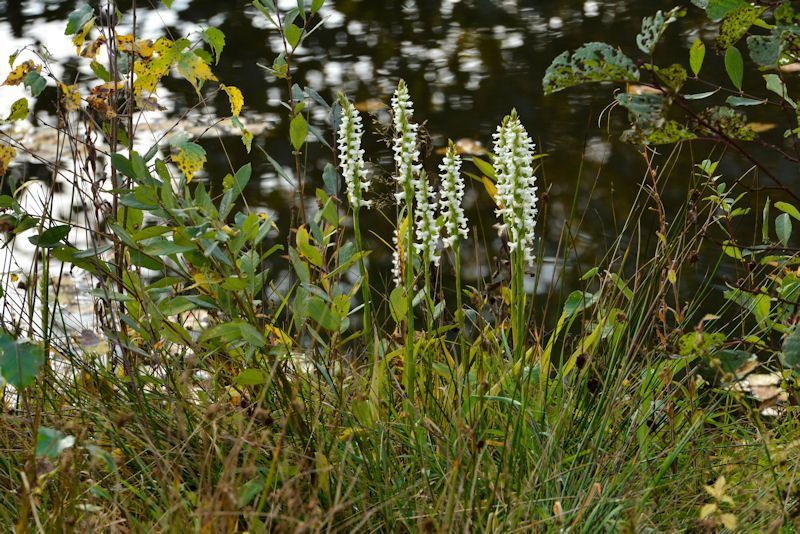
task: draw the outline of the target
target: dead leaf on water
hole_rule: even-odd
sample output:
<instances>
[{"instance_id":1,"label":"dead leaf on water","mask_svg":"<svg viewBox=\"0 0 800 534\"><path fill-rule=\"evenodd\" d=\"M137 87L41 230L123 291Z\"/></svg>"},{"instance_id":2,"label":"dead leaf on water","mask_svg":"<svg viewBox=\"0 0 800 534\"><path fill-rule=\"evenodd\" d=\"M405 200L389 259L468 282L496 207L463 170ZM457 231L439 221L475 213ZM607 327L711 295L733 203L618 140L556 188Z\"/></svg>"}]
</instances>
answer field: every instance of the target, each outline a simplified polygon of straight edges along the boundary
<instances>
[{"instance_id":1,"label":"dead leaf on water","mask_svg":"<svg viewBox=\"0 0 800 534\"><path fill-rule=\"evenodd\" d=\"M777 127L777 124L773 123L752 122L747 125L749 129L756 133L762 133L773 130Z\"/></svg>"},{"instance_id":2,"label":"dead leaf on water","mask_svg":"<svg viewBox=\"0 0 800 534\"><path fill-rule=\"evenodd\" d=\"M468 138L461 138L455 142L455 147L458 154L463 155L467 155L478 156L485 155L487 151L480 141ZM436 150L437 154L442 155L446 154L448 148L442 147Z\"/></svg>"},{"instance_id":3,"label":"dead leaf on water","mask_svg":"<svg viewBox=\"0 0 800 534\"><path fill-rule=\"evenodd\" d=\"M387 108L388 107L382 100L375 98L371 98L364 101L355 103L355 108L359 111L367 113L371 113L379 111Z\"/></svg>"}]
</instances>

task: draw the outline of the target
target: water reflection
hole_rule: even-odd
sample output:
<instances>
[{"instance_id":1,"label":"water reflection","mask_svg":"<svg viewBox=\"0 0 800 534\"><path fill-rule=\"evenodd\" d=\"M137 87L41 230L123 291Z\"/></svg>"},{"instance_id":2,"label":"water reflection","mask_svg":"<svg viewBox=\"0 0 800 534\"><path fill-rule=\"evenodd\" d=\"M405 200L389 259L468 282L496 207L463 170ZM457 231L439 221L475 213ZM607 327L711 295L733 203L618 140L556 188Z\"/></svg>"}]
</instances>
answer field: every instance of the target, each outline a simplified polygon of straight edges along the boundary
<instances>
[{"instance_id":1,"label":"water reflection","mask_svg":"<svg viewBox=\"0 0 800 534\"><path fill-rule=\"evenodd\" d=\"M299 52L297 81L312 88L329 101L342 89L372 113L377 123L388 123L388 113L374 102L387 102L399 78L406 78L421 122L425 120L434 148L445 146L447 139L471 139L489 146L495 125L514 106L542 150L550 155L540 173L547 196L548 223L544 231L543 257L554 255L565 222L572 212L574 199L583 224L575 247L566 257L567 265L595 263L619 230L616 221L624 220L638 191L644 167L633 149L620 145L616 135L597 125L597 117L611 99L609 86L594 86L544 98L540 79L553 57L564 50L595 39L621 43L623 50L635 55L633 38L643 16L671 7L675 1L584 0L328 0L322 12L326 24L307 40ZM257 134L255 142L280 163L291 161L287 125L281 103L287 86L256 66L270 64L283 46L259 13L247 4L215 0L175 0L172 11L154 2L139 2L139 33L152 38L160 35L187 36L209 25L219 26L227 36L226 52L215 72L222 81L240 87L246 96L248 126ZM34 41L49 48L63 75L79 74L82 80L91 81L91 72L68 59L73 50L63 32L64 20L79 2L72 0L9 0L0 4L0 57ZM246 191L247 205L269 209L285 234L290 220L291 191L258 149L248 156L237 137L213 132L202 141L209 155L207 179L215 189L229 171L252 159L260 180L253 180ZM475 229L477 253L471 251L469 258L485 264L467 266L466 275L485 278L489 258L496 254L501 243L495 238L493 204L481 186L474 184L468 194L468 216ZM167 80L160 97L169 110L151 120L156 122L183 115L197 103L194 91L183 81ZM364 216L371 231L367 244L377 251L371 258L378 279L391 258L382 242L392 234L388 218L372 211ZM369 134L364 145L377 173L376 183L390 184L391 154L379 135ZM226 115L228 104L225 95L207 94L208 104L189 114L187 123L203 128L218 107ZM319 160L308 193L322 185L321 172L330 152L312 139L312 161ZM22 92L4 88L0 93L0 115L5 116L10 105ZM670 30L672 38L686 41L691 23L679 22ZM33 127L52 119L46 108L37 106ZM34 164L14 169L18 179L37 171ZM624 116L618 113L611 118L612 132L620 132ZM677 182L673 202L681 202L686 191ZM426 163L434 171L440 157L433 152ZM280 0L282 8L294 7L297 0ZM684 50L675 47L676 61L684 61ZM131 2L120 1L120 8L127 12ZM122 31L131 20L123 17ZM324 127L321 116L317 116L317 126ZM388 184L380 194L389 196Z\"/></svg>"}]
</instances>

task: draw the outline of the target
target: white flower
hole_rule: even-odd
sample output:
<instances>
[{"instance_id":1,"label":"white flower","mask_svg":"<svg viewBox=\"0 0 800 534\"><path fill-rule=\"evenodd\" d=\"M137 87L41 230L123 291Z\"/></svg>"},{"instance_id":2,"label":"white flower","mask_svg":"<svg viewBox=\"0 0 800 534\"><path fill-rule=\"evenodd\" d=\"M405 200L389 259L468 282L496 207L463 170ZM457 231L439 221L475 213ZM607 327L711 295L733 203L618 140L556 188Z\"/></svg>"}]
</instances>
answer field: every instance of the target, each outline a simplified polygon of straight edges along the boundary
<instances>
[{"instance_id":1,"label":"white flower","mask_svg":"<svg viewBox=\"0 0 800 534\"><path fill-rule=\"evenodd\" d=\"M440 176L442 189L442 196L440 202L440 207L443 219L443 227L444 231L443 242L445 248L452 247L460 237L468 238L467 220L462 206L465 186L460 172L462 161L456 150L455 146L451 140L443 162L439 167L441 172Z\"/></svg>"},{"instance_id":2,"label":"white flower","mask_svg":"<svg viewBox=\"0 0 800 534\"><path fill-rule=\"evenodd\" d=\"M520 121L515 109L503 121L494 135L494 167L497 177L497 202L499 206L495 213L504 221L500 229L507 231L509 247L512 253L518 251L522 252L527 263L532 264L534 260L534 235L537 213L537 195L536 178L533 174L533 157L535 146Z\"/></svg>"},{"instance_id":3,"label":"white flower","mask_svg":"<svg viewBox=\"0 0 800 534\"><path fill-rule=\"evenodd\" d=\"M401 229L399 225L395 229L393 237L393 259L392 274L395 285L399 287L403 285L403 264L404 258L402 255L406 248L400 246L401 239L400 235ZM403 244L407 242L406 232L404 232L402 240Z\"/></svg>"},{"instance_id":4,"label":"white flower","mask_svg":"<svg viewBox=\"0 0 800 534\"><path fill-rule=\"evenodd\" d=\"M353 209L357 209L361 207L370 207L372 201L364 200L363 194L370 189L371 182L366 179L366 172L364 158L364 151L361 147L362 143L363 131L362 121L360 115L353 104L340 94L340 100L342 107L342 116L338 136L339 163L346 183L348 198Z\"/></svg>"},{"instance_id":5,"label":"white flower","mask_svg":"<svg viewBox=\"0 0 800 534\"><path fill-rule=\"evenodd\" d=\"M423 257L428 259L438 266L440 258L440 253L438 249L438 242L440 230L435 211L436 205L436 196L427 178L427 174L423 171L420 175L415 193L416 206L415 211L416 226L415 231L416 241L414 245L415 251Z\"/></svg>"},{"instance_id":6,"label":"white flower","mask_svg":"<svg viewBox=\"0 0 800 534\"><path fill-rule=\"evenodd\" d=\"M397 200L411 202L413 199L405 199L406 191L416 190L418 186L418 177L422 167L419 163L420 154L417 148L417 135L418 125L412 122L413 116L413 104L410 99L405 81L401 80L391 101L395 136L393 150L397 171L396 180L400 187L400 191L396 195Z\"/></svg>"}]
</instances>

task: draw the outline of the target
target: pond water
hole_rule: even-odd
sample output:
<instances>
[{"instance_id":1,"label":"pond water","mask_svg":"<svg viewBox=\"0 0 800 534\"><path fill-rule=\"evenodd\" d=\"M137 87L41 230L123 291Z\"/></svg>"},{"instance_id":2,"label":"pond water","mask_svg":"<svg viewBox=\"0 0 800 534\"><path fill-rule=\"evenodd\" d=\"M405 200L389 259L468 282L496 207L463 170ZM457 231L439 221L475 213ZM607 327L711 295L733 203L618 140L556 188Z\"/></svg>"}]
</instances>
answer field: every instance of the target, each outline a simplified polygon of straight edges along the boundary
<instances>
[{"instance_id":1,"label":"pond water","mask_svg":"<svg viewBox=\"0 0 800 534\"><path fill-rule=\"evenodd\" d=\"M555 55L589 41L609 41L636 58L635 38L642 17L673 6L674 0L327 0L323 13L327 21L300 50L296 81L319 92L329 102L340 89L365 106L377 99L387 103L399 77L408 82L419 121L425 121L435 147L444 147L448 138L473 140L489 147L494 129L504 115L515 107L543 153L549 154L539 172L542 191L547 190L546 225L543 235L544 274L557 272L556 248L565 221L575 205L577 216L584 218L568 262L568 278L575 282L583 269L598 262L617 235L640 189L645 166L634 148L618 141L626 116L618 109L600 126L597 121L613 97L611 86L591 86L544 97L540 81ZM246 101L245 119L259 124L254 143L282 163L290 164L288 126L281 103L287 87L257 65L270 65L279 50L274 33L248 2L222 2L218 0L175 0L171 11L154 0L139 3L139 33L147 37L188 35L210 24L218 27L228 36L225 54L215 71L222 82L242 88ZM251 160L257 176L244 195L249 206L270 210L283 232L289 225L292 193L278 177L259 148L247 155L237 137L223 135L202 140L209 156L206 179L217 189L224 174ZM0 57L33 40L45 45L58 57L64 51L63 29L67 15L76 8L76 1L0 0ZM473 183L467 192L468 215L480 238L467 274L474 279L488 274L489 260L500 247L493 230L493 206L483 187ZM385 216L373 209L363 217L370 231L369 242L377 250L371 260L377 279L386 279L391 253L380 241L390 237L393 209L388 207ZM190 86L180 79L166 82L170 117L179 117L196 104L197 98ZM687 63L686 47L696 36L695 14L669 28L675 57L662 60ZM390 181L391 154L378 135L369 135L366 148L369 159L384 169L377 182ZM668 205L685 199L688 171L673 179L665 195ZM227 101L220 95L196 112L200 118L228 114ZM307 193L322 185L321 170L330 157L318 143L312 152L320 158ZM15 97L3 95L0 106L2 116ZM433 152L426 163L430 170L436 169L440 156ZM27 165L13 172L36 175L36 165ZM547 290L548 278L542 275L538 290ZM377 111L375 119L387 121L386 111ZM65 73L75 72L76 66L66 63ZM127 10L131 2L120 1L121 10Z\"/></svg>"}]
</instances>

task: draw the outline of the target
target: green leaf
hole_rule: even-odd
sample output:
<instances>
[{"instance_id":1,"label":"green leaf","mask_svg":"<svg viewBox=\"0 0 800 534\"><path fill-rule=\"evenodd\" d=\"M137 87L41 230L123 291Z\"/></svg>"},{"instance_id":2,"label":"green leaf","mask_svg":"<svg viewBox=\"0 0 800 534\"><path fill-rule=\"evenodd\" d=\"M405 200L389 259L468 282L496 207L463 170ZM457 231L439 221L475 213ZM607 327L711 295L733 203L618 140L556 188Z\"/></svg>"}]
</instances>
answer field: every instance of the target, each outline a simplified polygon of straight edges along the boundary
<instances>
[{"instance_id":1,"label":"green leaf","mask_svg":"<svg viewBox=\"0 0 800 534\"><path fill-rule=\"evenodd\" d=\"M769 67L776 65L780 57L781 49L781 37L777 32L769 35L752 35L747 38L747 44L751 59L760 66Z\"/></svg>"},{"instance_id":2,"label":"green leaf","mask_svg":"<svg viewBox=\"0 0 800 534\"><path fill-rule=\"evenodd\" d=\"M639 72L634 62L620 51L605 43L593 42L584 45L576 50L572 55L567 51L558 56L547 69L543 81L544 94L551 94L575 86L586 83L611 81L622 82L631 82L639 80Z\"/></svg>"},{"instance_id":3,"label":"green leaf","mask_svg":"<svg viewBox=\"0 0 800 534\"><path fill-rule=\"evenodd\" d=\"M27 118L29 114L29 109L28 100L25 98L21 98L14 102L12 105L9 116L7 117L6 121L10 122L19 120L23 120Z\"/></svg>"},{"instance_id":4,"label":"green leaf","mask_svg":"<svg viewBox=\"0 0 800 534\"><path fill-rule=\"evenodd\" d=\"M0 336L0 374L7 383L18 389L24 388L33 384L44 362L44 350L37 345L27 342L19 342L3 332Z\"/></svg>"},{"instance_id":5,"label":"green leaf","mask_svg":"<svg viewBox=\"0 0 800 534\"><path fill-rule=\"evenodd\" d=\"M165 5L168 9L171 9L172 5L172 4L174 0L162 0Z\"/></svg>"},{"instance_id":6,"label":"green leaf","mask_svg":"<svg viewBox=\"0 0 800 534\"><path fill-rule=\"evenodd\" d=\"M48 81L35 70L31 70L26 76L23 82L25 87L31 91L32 96L39 96L46 87Z\"/></svg>"},{"instance_id":7,"label":"green leaf","mask_svg":"<svg viewBox=\"0 0 800 534\"><path fill-rule=\"evenodd\" d=\"M725 64L726 70L733 84L737 89L741 90L742 87L744 70L743 59L740 51L735 47L731 47L727 49L725 56Z\"/></svg>"},{"instance_id":8,"label":"green leaf","mask_svg":"<svg viewBox=\"0 0 800 534\"><path fill-rule=\"evenodd\" d=\"M181 253L185 253L195 251L196 247L192 245L181 245L179 244L164 238L160 238L155 240L146 246L143 251L150 256L166 256Z\"/></svg>"},{"instance_id":9,"label":"green leaf","mask_svg":"<svg viewBox=\"0 0 800 534\"><path fill-rule=\"evenodd\" d=\"M730 12L738 8L750 5L744 0L709 0L706 9L708 15L711 20L715 22L721 20Z\"/></svg>"},{"instance_id":10,"label":"green leaf","mask_svg":"<svg viewBox=\"0 0 800 534\"><path fill-rule=\"evenodd\" d=\"M310 244L310 237L308 232L304 226L301 226L297 232L296 240L298 249L301 255L310 261L314 265L320 268L323 268L323 258L318 249Z\"/></svg>"},{"instance_id":11,"label":"green leaf","mask_svg":"<svg viewBox=\"0 0 800 534\"><path fill-rule=\"evenodd\" d=\"M401 323L405 318L407 311L407 302L405 292L402 287L398 286L393 289L390 295L389 301L391 314L396 323Z\"/></svg>"},{"instance_id":12,"label":"green leaf","mask_svg":"<svg viewBox=\"0 0 800 534\"><path fill-rule=\"evenodd\" d=\"M795 325L792 331L784 341L781 359L783 366L792 370L796 373L800 373L800 325Z\"/></svg>"},{"instance_id":13,"label":"green leaf","mask_svg":"<svg viewBox=\"0 0 800 534\"><path fill-rule=\"evenodd\" d=\"M685 10L675 8L665 14L659 9L653 17L644 17L642 21L641 31L636 38L637 46L646 54L651 55L667 27L670 24L685 14Z\"/></svg>"},{"instance_id":14,"label":"green leaf","mask_svg":"<svg viewBox=\"0 0 800 534\"><path fill-rule=\"evenodd\" d=\"M94 9L88 4L82 4L79 8L74 11L68 16L66 29L65 31L65 35L73 35L77 33L94 17Z\"/></svg>"},{"instance_id":15,"label":"green leaf","mask_svg":"<svg viewBox=\"0 0 800 534\"><path fill-rule=\"evenodd\" d=\"M690 67L695 76L699 75L703 65L706 51L705 44L697 38L690 49Z\"/></svg>"},{"instance_id":16,"label":"green leaf","mask_svg":"<svg viewBox=\"0 0 800 534\"><path fill-rule=\"evenodd\" d=\"M305 143L306 138L308 134L308 123L302 114L297 114L292 120L290 124L290 137L292 145L295 150L300 150Z\"/></svg>"},{"instance_id":17,"label":"green leaf","mask_svg":"<svg viewBox=\"0 0 800 534\"><path fill-rule=\"evenodd\" d=\"M36 457L46 457L50 459L57 459L63 451L72 447L75 443L75 438L67 435L55 429L44 427L39 427L37 435L36 448Z\"/></svg>"},{"instance_id":18,"label":"green leaf","mask_svg":"<svg viewBox=\"0 0 800 534\"><path fill-rule=\"evenodd\" d=\"M303 33L303 29L294 24L289 24L285 29L285 37L289 45L293 48L297 47L302 37Z\"/></svg>"},{"instance_id":19,"label":"green leaf","mask_svg":"<svg viewBox=\"0 0 800 534\"><path fill-rule=\"evenodd\" d=\"M311 296L306 303L306 311L307 315L323 328L330 331L335 332L339 330L341 325L341 317L337 314L318 296Z\"/></svg>"},{"instance_id":20,"label":"green leaf","mask_svg":"<svg viewBox=\"0 0 800 534\"><path fill-rule=\"evenodd\" d=\"M91 61L90 67L94 74L101 80L108 83L111 79L111 75L105 67L100 63L96 61Z\"/></svg>"},{"instance_id":21,"label":"green leaf","mask_svg":"<svg viewBox=\"0 0 800 534\"><path fill-rule=\"evenodd\" d=\"M778 95L786 101L792 108L797 108L797 104L789 95L785 84L778 74L768 74L764 76L766 84L766 88L770 91Z\"/></svg>"},{"instance_id":22,"label":"green leaf","mask_svg":"<svg viewBox=\"0 0 800 534\"><path fill-rule=\"evenodd\" d=\"M246 369L238 374L234 380L237 385L248 386L265 385L269 380L269 376L265 371L258 369L254 369Z\"/></svg>"},{"instance_id":23,"label":"green leaf","mask_svg":"<svg viewBox=\"0 0 800 534\"><path fill-rule=\"evenodd\" d=\"M205 42L208 43L214 52L215 64L219 64L220 57L225 45L225 34L217 28L213 27L209 27L202 32L202 37Z\"/></svg>"},{"instance_id":24,"label":"green leaf","mask_svg":"<svg viewBox=\"0 0 800 534\"><path fill-rule=\"evenodd\" d=\"M729 96L726 100L726 104L734 107L745 106L755 106L764 104L767 101L753 99L744 97L733 96Z\"/></svg>"},{"instance_id":25,"label":"green leaf","mask_svg":"<svg viewBox=\"0 0 800 534\"><path fill-rule=\"evenodd\" d=\"M52 248L58 246L68 235L71 229L71 225L57 225L46 230L39 235L29 237L29 241L33 244L38 246L41 248Z\"/></svg>"},{"instance_id":26,"label":"green leaf","mask_svg":"<svg viewBox=\"0 0 800 534\"><path fill-rule=\"evenodd\" d=\"M736 44L747 32L750 28L760 17L766 8L756 7L749 5L743 5L727 13L720 27L720 33L716 41L717 48L720 50L726 50Z\"/></svg>"},{"instance_id":27,"label":"green leaf","mask_svg":"<svg viewBox=\"0 0 800 534\"><path fill-rule=\"evenodd\" d=\"M790 215L787 212L777 216L775 221L776 231L779 240L784 246L788 246L789 241L792 233L792 224Z\"/></svg>"},{"instance_id":28,"label":"green leaf","mask_svg":"<svg viewBox=\"0 0 800 534\"><path fill-rule=\"evenodd\" d=\"M775 207L799 221L800 221L800 211L794 206L785 202L776 202Z\"/></svg>"},{"instance_id":29,"label":"green leaf","mask_svg":"<svg viewBox=\"0 0 800 534\"><path fill-rule=\"evenodd\" d=\"M312 0L311 11L312 14L316 14L323 6L324 4L324 0Z\"/></svg>"}]
</instances>

